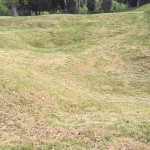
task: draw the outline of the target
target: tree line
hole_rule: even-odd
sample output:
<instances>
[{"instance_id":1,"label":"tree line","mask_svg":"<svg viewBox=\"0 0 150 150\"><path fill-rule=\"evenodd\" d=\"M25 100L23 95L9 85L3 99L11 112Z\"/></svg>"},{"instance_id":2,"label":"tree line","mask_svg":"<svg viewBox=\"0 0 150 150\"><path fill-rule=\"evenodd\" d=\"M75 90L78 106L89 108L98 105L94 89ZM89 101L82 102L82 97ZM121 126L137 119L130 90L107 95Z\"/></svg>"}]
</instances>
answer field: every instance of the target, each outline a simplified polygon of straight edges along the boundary
<instances>
[{"instance_id":1,"label":"tree line","mask_svg":"<svg viewBox=\"0 0 150 150\"><path fill-rule=\"evenodd\" d=\"M40 15L44 12L51 13L68 13L72 14L79 13L77 14L84 13L91 13L104 12L108 12L112 11L113 13L112 6L112 5L115 7L113 7L115 10L117 6L118 7L122 8L121 6L135 7L137 6L138 7L143 4L149 3L150 1L150 0L0 0L0 5L3 4L6 8L10 9L13 16L21 15L21 16ZM1 8L0 6L0 10L1 12Z\"/></svg>"}]
</instances>

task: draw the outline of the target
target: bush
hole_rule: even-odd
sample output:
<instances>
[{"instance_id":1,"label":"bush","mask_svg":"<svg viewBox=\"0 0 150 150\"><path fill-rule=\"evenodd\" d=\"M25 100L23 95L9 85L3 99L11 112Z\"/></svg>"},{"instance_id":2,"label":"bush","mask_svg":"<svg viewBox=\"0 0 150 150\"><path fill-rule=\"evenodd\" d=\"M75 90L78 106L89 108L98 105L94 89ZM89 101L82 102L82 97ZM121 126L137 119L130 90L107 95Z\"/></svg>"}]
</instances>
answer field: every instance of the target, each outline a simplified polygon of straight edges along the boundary
<instances>
[{"instance_id":1,"label":"bush","mask_svg":"<svg viewBox=\"0 0 150 150\"><path fill-rule=\"evenodd\" d=\"M82 15L83 14L87 14L88 13L88 9L86 5L84 5L81 10Z\"/></svg>"},{"instance_id":2,"label":"bush","mask_svg":"<svg viewBox=\"0 0 150 150\"><path fill-rule=\"evenodd\" d=\"M3 4L1 0L0 1L0 16L10 16L11 14L9 9Z\"/></svg>"},{"instance_id":3,"label":"bush","mask_svg":"<svg viewBox=\"0 0 150 150\"><path fill-rule=\"evenodd\" d=\"M113 1L112 4L112 6L110 11L113 12L122 12L128 10L128 6L124 4L119 3L115 1Z\"/></svg>"},{"instance_id":4,"label":"bush","mask_svg":"<svg viewBox=\"0 0 150 150\"><path fill-rule=\"evenodd\" d=\"M40 14L43 15L48 15L51 14L47 11L44 11Z\"/></svg>"}]
</instances>

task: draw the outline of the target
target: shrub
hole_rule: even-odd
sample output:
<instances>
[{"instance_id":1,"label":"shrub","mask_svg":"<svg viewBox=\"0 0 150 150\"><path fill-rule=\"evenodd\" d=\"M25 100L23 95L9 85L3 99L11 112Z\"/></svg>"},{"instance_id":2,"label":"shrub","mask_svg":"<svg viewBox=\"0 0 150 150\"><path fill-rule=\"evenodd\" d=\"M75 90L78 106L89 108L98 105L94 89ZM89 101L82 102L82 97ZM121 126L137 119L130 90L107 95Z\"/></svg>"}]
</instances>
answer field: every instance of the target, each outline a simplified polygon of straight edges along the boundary
<instances>
[{"instance_id":1,"label":"shrub","mask_svg":"<svg viewBox=\"0 0 150 150\"><path fill-rule=\"evenodd\" d=\"M43 15L48 15L51 14L47 11L44 11L40 14Z\"/></svg>"},{"instance_id":2,"label":"shrub","mask_svg":"<svg viewBox=\"0 0 150 150\"><path fill-rule=\"evenodd\" d=\"M88 13L88 9L86 5L84 5L81 10L82 15L83 14L87 14Z\"/></svg>"},{"instance_id":3,"label":"shrub","mask_svg":"<svg viewBox=\"0 0 150 150\"><path fill-rule=\"evenodd\" d=\"M10 16L11 14L9 9L3 4L1 0L0 1L0 16Z\"/></svg>"},{"instance_id":4,"label":"shrub","mask_svg":"<svg viewBox=\"0 0 150 150\"><path fill-rule=\"evenodd\" d=\"M112 1L112 6L110 11L113 12L120 12L128 10L128 6L124 4L119 3L115 1Z\"/></svg>"}]
</instances>

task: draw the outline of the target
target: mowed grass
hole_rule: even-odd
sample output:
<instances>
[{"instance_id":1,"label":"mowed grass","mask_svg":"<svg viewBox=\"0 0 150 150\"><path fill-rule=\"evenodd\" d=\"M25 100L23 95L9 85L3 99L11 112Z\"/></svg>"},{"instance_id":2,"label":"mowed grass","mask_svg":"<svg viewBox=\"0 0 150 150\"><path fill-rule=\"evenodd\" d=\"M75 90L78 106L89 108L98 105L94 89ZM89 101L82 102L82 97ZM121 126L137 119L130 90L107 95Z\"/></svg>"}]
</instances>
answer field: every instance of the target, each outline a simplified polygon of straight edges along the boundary
<instances>
[{"instance_id":1,"label":"mowed grass","mask_svg":"<svg viewBox=\"0 0 150 150\"><path fill-rule=\"evenodd\" d=\"M56 15L33 17L16 17L18 18L4 17L0 17L0 149L5 150L29 150L36 149L49 150L53 149L58 150L74 150L119 149L146 150L150 149L150 52L150 34L149 13L143 11L138 11L123 13L92 15Z\"/></svg>"}]
</instances>

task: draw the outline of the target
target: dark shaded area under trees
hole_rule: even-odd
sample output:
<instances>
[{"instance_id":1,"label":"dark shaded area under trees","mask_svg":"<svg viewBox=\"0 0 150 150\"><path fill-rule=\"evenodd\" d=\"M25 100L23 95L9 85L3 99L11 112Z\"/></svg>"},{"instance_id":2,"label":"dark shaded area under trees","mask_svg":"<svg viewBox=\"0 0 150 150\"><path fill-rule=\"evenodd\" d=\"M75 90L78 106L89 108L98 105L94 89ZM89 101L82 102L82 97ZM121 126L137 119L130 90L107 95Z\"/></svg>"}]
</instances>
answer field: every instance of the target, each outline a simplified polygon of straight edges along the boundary
<instances>
[{"instance_id":1,"label":"dark shaded area under trees","mask_svg":"<svg viewBox=\"0 0 150 150\"><path fill-rule=\"evenodd\" d=\"M88 13L95 13L97 3L99 3L99 5L101 8L101 12L110 12L112 4L112 1L116 1L115 2L128 5L128 7L138 7L141 5L148 3L150 3L150 0L0 0L0 6L2 2L3 4L4 5L11 10L12 15L15 16L19 15L24 16L36 15L40 15L44 12L51 13L69 13L73 14L82 12L80 11L84 6L84 8L87 7Z\"/></svg>"}]
</instances>

